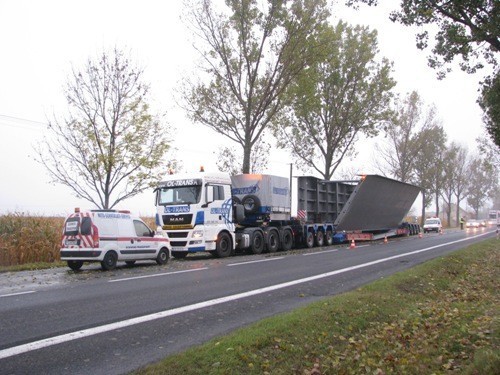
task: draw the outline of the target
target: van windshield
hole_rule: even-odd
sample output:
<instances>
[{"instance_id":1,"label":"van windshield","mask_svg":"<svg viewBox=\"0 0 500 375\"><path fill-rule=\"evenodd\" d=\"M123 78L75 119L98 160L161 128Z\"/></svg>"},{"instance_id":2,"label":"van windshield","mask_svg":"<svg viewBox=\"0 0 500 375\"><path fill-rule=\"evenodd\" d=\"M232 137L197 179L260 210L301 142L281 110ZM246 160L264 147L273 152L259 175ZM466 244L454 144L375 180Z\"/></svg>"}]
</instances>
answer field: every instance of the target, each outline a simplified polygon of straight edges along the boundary
<instances>
[{"instance_id":1,"label":"van windshield","mask_svg":"<svg viewBox=\"0 0 500 375\"><path fill-rule=\"evenodd\" d=\"M194 186L185 186L167 187L163 187L158 190L158 205L171 205L194 204L199 203L201 195L201 185Z\"/></svg>"}]
</instances>

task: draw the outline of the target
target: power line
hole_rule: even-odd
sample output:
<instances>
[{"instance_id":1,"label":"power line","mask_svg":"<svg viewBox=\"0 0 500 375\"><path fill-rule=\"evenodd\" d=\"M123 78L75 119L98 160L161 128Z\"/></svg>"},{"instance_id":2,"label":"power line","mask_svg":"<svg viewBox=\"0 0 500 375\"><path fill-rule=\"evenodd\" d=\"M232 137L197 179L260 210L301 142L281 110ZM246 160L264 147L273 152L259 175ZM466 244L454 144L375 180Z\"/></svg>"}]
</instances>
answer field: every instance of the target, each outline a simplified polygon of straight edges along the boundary
<instances>
[{"instance_id":1,"label":"power line","mask_svg":"<svg viewBox=\"0 0 500 375\"><path fill-rule=\"evenodd\" d=\"M18 117L0 114L0 126L4 126L8 127L25 129L28 130L34 130L39 131L44 129L50 125L44 122L31 120Z\"/></svg>"}]
</instances>

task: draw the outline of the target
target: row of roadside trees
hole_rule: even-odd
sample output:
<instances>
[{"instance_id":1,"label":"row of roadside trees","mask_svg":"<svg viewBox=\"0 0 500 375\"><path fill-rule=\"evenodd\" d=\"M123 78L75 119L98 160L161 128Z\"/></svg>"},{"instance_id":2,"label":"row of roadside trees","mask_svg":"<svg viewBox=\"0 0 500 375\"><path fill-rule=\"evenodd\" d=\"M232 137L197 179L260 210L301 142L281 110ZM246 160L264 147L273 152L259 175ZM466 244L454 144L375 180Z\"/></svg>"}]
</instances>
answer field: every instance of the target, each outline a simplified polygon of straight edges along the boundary
<instances>
[{"instance_id":1,"label":"row of roadside trees","mask_svg":"<svg viewBox=\"0 0 500 375\"><path fill-rule=\"evenodd\" d=\"M345 157L354 154L359 136L373 137L383 132L394 143L380 150L389 166L386 172L401 180L415 183L425 188L425 205L434 198L439 210L439 200L451 197L445 193L445 163L439 161L460 154L460 145L451 146L448 155L444 131L437 123L434 110L411 117L421 106L420 99L415 92L399 100L393 91L392 62L378 55L377 32L362 26L351 26L341 21L333 26L330 21L330 6L326 0L292 0L280 1L232 0L224 1L203 0L186 2L186 21L190 26L202 61L198 70L190 78L184 77L178 100L193 123L209 127L240 148L223 150L222 154L242 161L236 171L246 173L265 166L262 156L271 147L266 137L274 136L279 147L289 150L296 164L311 169L326 179L330 179ZM89 60L82 70L74 69L65 92L70 110L66 117L50 120L51 136L38 149L38 160L45 165L54 181L66 185L77 195L103 208L110 208L155 184L168 163L175 164L175 159L168 157L169 135L162 116L152 113L149 104L149 86L143 82L143 70L135 65L117 47L110 53L104 53L95 61ZM466 196L465 184L453 182L458 200ZM411 154L411 160L402 160L399 153ZM498 145L490 150L498 156ZM223 168L236 168L230 163ZM405 131L407 139L400 137Z\"/></svg>"}]
</instances>

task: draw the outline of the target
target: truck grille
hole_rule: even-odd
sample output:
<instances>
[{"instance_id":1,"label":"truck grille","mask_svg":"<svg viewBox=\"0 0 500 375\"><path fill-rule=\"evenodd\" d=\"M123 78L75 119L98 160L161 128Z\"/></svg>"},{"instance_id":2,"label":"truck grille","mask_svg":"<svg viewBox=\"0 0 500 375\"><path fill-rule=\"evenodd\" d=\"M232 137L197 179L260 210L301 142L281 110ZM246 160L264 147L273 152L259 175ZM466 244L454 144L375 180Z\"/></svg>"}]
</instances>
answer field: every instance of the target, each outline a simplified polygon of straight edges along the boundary
<instances>
[{"instance_id":1,"label":"truck grille","mask_svg":"<svg viewBox=\"0 0 500 375\"><path fill-rule=\"evenodd\" d=\"M192 218L193 214L183 214L177 215L172 214L172 215L162 215L163 223L165 226L186 225L190 225L192 221Z\"/></svg>"}]
</instances>

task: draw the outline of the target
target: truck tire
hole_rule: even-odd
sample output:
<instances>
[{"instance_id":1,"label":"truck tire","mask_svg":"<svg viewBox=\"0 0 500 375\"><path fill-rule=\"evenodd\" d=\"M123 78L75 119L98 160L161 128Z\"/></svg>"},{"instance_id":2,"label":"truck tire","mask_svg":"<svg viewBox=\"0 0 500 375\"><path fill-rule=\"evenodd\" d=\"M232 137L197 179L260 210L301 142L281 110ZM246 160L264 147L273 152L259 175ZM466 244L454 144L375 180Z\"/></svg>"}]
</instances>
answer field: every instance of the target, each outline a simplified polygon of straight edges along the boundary
<instances>
[{"instance_id":1,"label":"truck tire","mask_svg":"<svg viewBox=\"0 0 500 375\"><path fill-rule=\"evenodd\" d=\"M261 203L258 197L254 195L248 195L243 198L242 203L244 207L245 211L245 213L250 214L256 213L260 207Z\"/></svg>"},{"instance_id":2,"label":"truck tire","mask_svg":"<svg viewBox=\"0 0 500 375\"><path fill-rule=\"evenodd\" d=\"M292 249L293 243L293 237L292 233L290 229L285 229L283 232L283 237L281 243L281 247L283 251L288 251Z\"/></svg>"},{"instance_id":3,"label":"truck tire","mask_svg":"<svg viewBox=\"0 0 500 375\"><path fill-rule=\"evenodd\" d=\"M69 260L67 263L68 267L73 270L76 271L80 270L83 265L83 261Z\"/></svg>"},{"instance_id":4,"label":"truck tire","mask_svg":"<svg viewBox=\"0 0 500 375\"><path fill-rule=\"evenodd\" d=\"M233 251L231 238L228 233L224 232L223 232L218 235L218 237L216 243L216 250L212 252L213 255L219 258L227 257L231 255L232 255Z\"/></svg>"},{"instance_id":5,"label":"truck tire","mask_svg":"<svg viewBox=\"0 0 500 375\"><path fill-rule=\"evenodd\" d=\"M267 249L269 253L273 253L277 251L278 250L280 246L279 235L277 230L273 229L272 229L267 232Z\"/></svg>"},{"instance_id":6,"label":"truck tire","mask_svg":"<svg viewBox=\"0 0 500 375\"><path fill-rule=\"evenodd\" d=\"M332 230L328 229L326 232L325 237L325 242L327 246L331 246L333 243L333 234Z\"/></svg>"},{"instance_id":7,"label":"truck tire","mask_svg":"<svg viewBox=\"0 0 500 375\"><path fill-rule=\"evenodd\" d=\"M108 251L105 255L101 264L102 269L106 271L112 270L116 268L118 257L117 253L114 251Z\"/></svg>"},{"instance_id":8,"label":"truck tire","mask_svg":"<svg viewBox=\"0 0 500 375\"><path fill-rule=\"evenodd\" d=\"M156 263L159 265L163 265L167 263L169 258L169 254L167 249L163 248L161 248L156 258Z\"/></svg>"},{"instance_id":9,"label":"truck tire","mask_svg":"<svg viewBox=\"0 0 500 375\"><path fill-rule=\"evenodd\" d=\"M256 230L252 233L250 247L249 249L251 254L260 254L263 252L265 244L264 239L263 233L259 230Z\"/></svg>"},{"instance_id":10,"label":"truck tire","mask_svg":"<svg viewBox=\"0 0 500 375\"><path fill-rule=\"evenodd\" d=\"M316 246L320 247L324 246L324 235L323 231L319 230L318 230L316 234L315 241Z\"/></svg>"},{"instance_id":11,"label":"truck tire","mask_svg":"<svg viewBox=\"0 0 500 375\"><path fill-rule=\"evenodd\" d=\"M185 258L188 254L188 252L182 251L172 251L171 253L173 257L177 259L181 259Z\"/></svg>"},{"instance_id":12,"label":"truck tire","mask_svg":"<svg viewBox=\"0 0 500 375\"><path fill-rule=\"evenodd\" d=\"M309 249L310 248L314 247L315 239L314 233L312 231L308 231L306 234L306 245Z\"/></svg>"}]
</instances>

